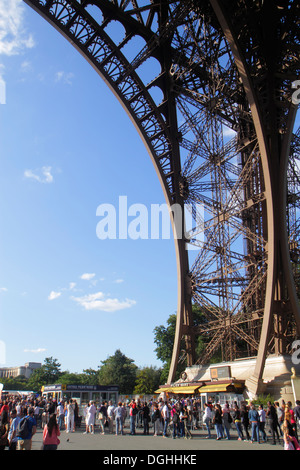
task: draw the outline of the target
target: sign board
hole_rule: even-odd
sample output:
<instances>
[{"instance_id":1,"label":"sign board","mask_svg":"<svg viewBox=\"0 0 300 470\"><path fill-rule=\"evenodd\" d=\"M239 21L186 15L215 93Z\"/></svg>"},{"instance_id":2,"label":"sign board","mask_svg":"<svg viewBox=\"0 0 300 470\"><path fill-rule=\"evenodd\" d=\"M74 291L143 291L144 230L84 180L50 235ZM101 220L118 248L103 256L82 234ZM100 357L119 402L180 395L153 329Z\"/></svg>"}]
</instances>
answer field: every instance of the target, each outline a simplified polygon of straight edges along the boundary
<instances>
[{"instance_id":1,"label":"sign board","mask_svg":"<svg viewBox=\"0 0 300 470\"><path fill-rule=\"evenodd\" d=\"M220 367L210 368L211 379L219 380L222 379L227 379L231 377L231 373L230 366L222 366L224 367Z\"/></svg>"}]
</instances>

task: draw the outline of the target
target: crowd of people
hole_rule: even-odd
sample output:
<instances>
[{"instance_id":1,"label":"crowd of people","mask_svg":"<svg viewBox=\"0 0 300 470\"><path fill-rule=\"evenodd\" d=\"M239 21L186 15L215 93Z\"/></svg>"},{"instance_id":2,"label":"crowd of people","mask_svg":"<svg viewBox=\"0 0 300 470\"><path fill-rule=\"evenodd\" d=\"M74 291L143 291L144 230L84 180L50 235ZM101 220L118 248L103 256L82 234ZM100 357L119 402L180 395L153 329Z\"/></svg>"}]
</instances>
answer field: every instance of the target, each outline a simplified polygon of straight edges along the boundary
<instances>
[{"instance_id":1,"label":"crowd of people","mask_svg":"<svg viewBox=\"0 0 300 470\"><path fill-rule=\"evenodd\" d=\"M293 407L291 402L274 403L268 402L267 406L250 404L226 403L222 406L218 403L207 402L202 410L200 399L192 399L172 398L168 400L161 398L156 401L151 401L132 400L115 404L110 401L97 404L92 401L80 408L75 398L58 402L52 399L39 398L33 397L25 399L14 397L8 397L0 403L0 450L30 450L32 446L32 439L39 426L43 431L43 450L54 450L58 448L60 442L59 438L62 432L70 433L82 428L82 418L85 423L83 434L92 434L98 432L102 435L106 434L125 435L125 429L127 434L133 435L137 434L137 428L141 428L144 435L162 436L164 438L170 437L174 439L192 437L191 431L201 429L207 439L231 439L235 429L234 438L239 440L260 443L269 440L274 445L279 444L287 450L300 450L298 439L298 426L300 422L300 401Z\"/></svg>"}]
</instances>

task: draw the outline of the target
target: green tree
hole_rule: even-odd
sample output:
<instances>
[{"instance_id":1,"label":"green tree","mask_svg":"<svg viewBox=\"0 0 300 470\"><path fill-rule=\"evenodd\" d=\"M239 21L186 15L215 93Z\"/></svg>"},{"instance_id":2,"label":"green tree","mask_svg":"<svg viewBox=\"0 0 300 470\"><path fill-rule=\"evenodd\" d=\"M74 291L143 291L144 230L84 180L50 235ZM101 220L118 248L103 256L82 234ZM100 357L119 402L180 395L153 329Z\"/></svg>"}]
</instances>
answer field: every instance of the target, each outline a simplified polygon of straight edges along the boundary
<instances>
[{"instance_id":1,"label":"green tree","mask_svg":"<svg viewBox=\"0 0 300 470\"><path fill-rule=\"evenodd\" d=\"M145 395L149 394L153 394L155 390L159 387L160 383L161 373L161 369L157 369L156 367L149 366L151 367L146 367L139 369L137 373L135 386L134 390L134 394Z\"/></svg>"},{"instance_id":2,"label":"green tree","mask_svg":"<svg viewBox=\"0 0 300 470\"><path fill-rule=\"evenodd\" d=\"M23 376L16 376L18 377L1 378L1 382L3 385L5 390L30 390L28 386L28 380Z\"/></svg>"},{"instance_id":3,"label":"green tree","mask_svg":"<svg viewBox=\"0 0 300 470\"><path fill-rule=\"evenodd\" d=\"M98 378L100 385L118 385L121 394L132 394L135 384L137 369L138 369L133 360L128 358L118 349L113 356L108 357L106 360L102 361L101 360L102 364L99 368Z\"/></svg>"},{"instance_id":4,"label":"green tree","mask_svg":"<svg viewBox=\"0 0 300 470\"><path fill-rule=\"evenodd\" d=\"M52 384L57 383L61 375L61 369L60 371L61 364L59 364L57 360L52 357L48 357L50 358L45 358L44 363L41 368L35 370L31 376L28 381L28 386L37 391L40 390L43 385Z\"/></svg>"},{"instance_id":5,"label":"green tree","mask_svg":"<svg viewBox=\"0 0 300 470\"><path fill-rule=\"evenodd\" d=\"M66 371L62 373L56 381L56 383L66 384L67 385L71 384L76 385L80 385L85 383L84 380L84 374L72 373Z\"/></svg>"},{"instance_id":6,"label":"green tree","mask_svg":"<svg viewBox=\"0 0 300 470\"><path fill-rule=\"evenodd\" d=\"M84 369L82 374L81 374L83 379L83 383L90 385L97 385L98 383L98 381L99 371L90 368L88 369Z\"/></svg>"},{"instance_id":7,"label":"green tree","mask_svg":"<svg viewBox=\"0 0 300 470\"><path fill-rule=\"evenodd\" d=\"M168 378L168 374L170 366L172 355L175 336L177 314L171 314L167 320L167 326L161 325L154 328L154 341L156 345L155 351L158 359L162 361L163 365L161 377L161 383L166 383ZM211 337L208 333L204 336L198 335L195 339L195 352L198 357L204 350L211 338ZM206 317L198 306L193 305L193 322L194 326L204 326L208 321ZM176 378L177 380L179 378L180 374L186 367L185 354L185 343L182 338L180 348L182 359L177 367ZM219 360L219 350L211 361L214 362Z\"/></svg>"}]
</instances>

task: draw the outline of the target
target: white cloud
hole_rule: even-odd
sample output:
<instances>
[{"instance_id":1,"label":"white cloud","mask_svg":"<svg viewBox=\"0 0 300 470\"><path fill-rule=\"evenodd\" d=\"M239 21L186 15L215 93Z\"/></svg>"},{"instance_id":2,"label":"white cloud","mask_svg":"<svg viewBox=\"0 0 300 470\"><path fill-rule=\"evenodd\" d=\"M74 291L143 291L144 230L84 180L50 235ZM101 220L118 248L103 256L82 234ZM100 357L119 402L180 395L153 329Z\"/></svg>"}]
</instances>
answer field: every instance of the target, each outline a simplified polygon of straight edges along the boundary
<instances>
[{"instance_id":1,"label":"white cloud","mask_svg":"<svg viewBox=\"0 0 300 470\"><path fill-rule=\"evenodd\" d=\"M72 290L75 288L76 284L75 282L70 282L69 285L69 289Z\"/></svg>"},{"instance_id":2,"label":"white cloud","mask_svg":"<svg viewBox=\"0 0 300 470\"><path fill-rule=\"evenodd\" d=\"M69 73L62 71L60 71L55 74L55 82L62 82L63 84L72 85L72 79L74 76L74 74L73 73Z\"/></svg>"},{"instance_id":3,"label":"white cloud","mask_svg":"<svg viewBox=\"0 0 300 470\"><path fill-rule=\"evenodd\" d=\"M36 353L34 354L44 352L47 350L44 348L40 348L36 349L24 349L24 352L29 353Z\"/></svg>"},{"instance_id":4,"label":"white cloud","mask_svg":"<svg viewBox=\"0 0 300 470\"><path fill-rule=\"evenodd\" d=\"M232 138L236 136L236 132L232 129L227 127L228 126L223 126L223 136L225 137Z\"/></svg>"},{"instance_id":5,"label":"white cloud","mask_svg":"<svg viewBox=\"0 0 300 470\"><path fill-rule=\"evenodd\" d=\"M51 291L48 297L48 300L53 300L61 296L61 293L59 292Z\"/></svg>"},{"instance_id":6,"label":"white cloud","mask_svg":"<svg viewBox=\"0 0 300 470\"><path fill-rule=\"evenodd\" d=\"M120 283L123 283L125 281L122 279L117 279L113 282L118 284Z\"/></svg>"},{"instance_id":7,"label":"white cloud","mask_svg":"<svg viewBox=\"0 0 300 470\"><path fill-rule=\"evenodd\" d=\"M51 173L51 167L47 167L43 166L40 170L36 169L34 173L32 170L25 170L24 175L25 178L33 179L41 183L52 183L53 181L53 176Z\"/></svg>"},{"instance_id":8,"label":"white cloud","mask_svg":"<svg viewBox=\"0 0 300 470\"><path fill-rule=\"evenodd\" d=\"M94 278L96 274L94 273L85 273L81 275L80 278L84 280L90 280Z\"/></svg>"},{"instance_id":9,"label":"white cloud","mask_svg":"<svg viewBox=\"0 0 300 470\"><path fill-rule=\"evenodd\" d=\"M0 292L6 292L9 290L5 287L1 287L0 290Z\"/></svg>"},{"instance_id":10,"label":"white cloud","mask_svg":"<svg viewBox=\"0 0 300 470\"><path fill-rule=\"evenodd\" d=\"M32 35L27 32L24 27L24 8L22 0L11 0L7 1L1 0L0 5L0 54L8 55L9 56L19 54L23 49L33 48L35 44Z\"/></svg>"},{"instance_id":11,"label":"white cloud","mask_svg":"<svg viewBox=\"0 0 300 470\"><path fill-rule=\"evenodd\" d=\"M105 294L99 291L98 293L86 295L82 297L73 297L72 299L78 303L86 310L96 310L108 312L113 312L124 309L129 308L136 304L136 301L128 299L121 301L115 298L106 298Z\"/></svg>"}]
</instances>

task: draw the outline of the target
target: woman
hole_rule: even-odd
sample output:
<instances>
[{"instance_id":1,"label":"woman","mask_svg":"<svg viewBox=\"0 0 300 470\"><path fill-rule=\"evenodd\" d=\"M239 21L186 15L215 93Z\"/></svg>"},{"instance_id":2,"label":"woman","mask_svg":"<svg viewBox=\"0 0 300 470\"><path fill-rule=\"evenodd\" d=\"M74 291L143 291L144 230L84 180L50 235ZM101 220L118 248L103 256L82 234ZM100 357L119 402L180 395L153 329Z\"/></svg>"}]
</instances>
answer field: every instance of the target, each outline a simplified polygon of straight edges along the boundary
<instances>
[{"instance_id":1,"label":"woman","mask_svg":"<svg viewBox=\"0 0 300 470\"><path fill-rule=\"evenodd\" d=\"M285 419L282 427L284 442L284 450L300 450L300 447L297 439L290 432L290 425L289 420Z\"/></svg>"},{"instance_id":2,"label":"woman","mask_svg":"<svg viewBox=\"0 0 300 470\"><path fill-rule=\"evenodd\" d=\"M44 426L43 435L43 450L57 450L58 444L59 446L60 440L57 438L60 436L60 432L59 427L57 423L56 416L55 414L51 414L48 423Z\"/></svg>"},{"instance_id":3,"label":"woman","mask_svg":"<svg viewBox=\"0 0 300 470\"><path fill-rule=\"evenodd\" d=\"M288 400L286 407L288 414L289 412L290 417L289 421L291 425L293 430L293 434L296 439L298 440L297 425L295 418L294 413L292 406L292 403L289 401Z\"/></svg>"},{"instance_id":4,"label":"woman","mask_svg":"<svg viewBox=\"0 0 300 470\"><path fill-rule=\"evenodd\" d=\"M237 430L238 436L238 440L241 441L245 438L244 437L242 429L241 413L239 408L238 405L235 405L234 409L233 418Z\"/></svg>"},{"instance_id":5,"label":"woman","mask_svg":"<svg viewBox=\"0 0 300 470\"><path fill-rule=\"evenodd\" d=\"M222 440L220 439L224 438L224 431L222 417L222 413L221 406L218 404L216 404L215 407L215 415L213 419L213 423L215 426L215 427L217 434L217 440Z\"/></svg>"}]
</instances>

